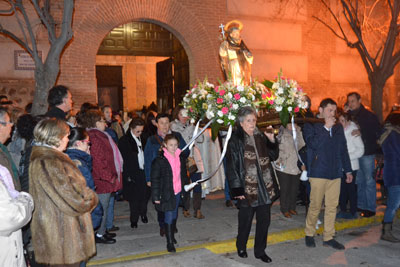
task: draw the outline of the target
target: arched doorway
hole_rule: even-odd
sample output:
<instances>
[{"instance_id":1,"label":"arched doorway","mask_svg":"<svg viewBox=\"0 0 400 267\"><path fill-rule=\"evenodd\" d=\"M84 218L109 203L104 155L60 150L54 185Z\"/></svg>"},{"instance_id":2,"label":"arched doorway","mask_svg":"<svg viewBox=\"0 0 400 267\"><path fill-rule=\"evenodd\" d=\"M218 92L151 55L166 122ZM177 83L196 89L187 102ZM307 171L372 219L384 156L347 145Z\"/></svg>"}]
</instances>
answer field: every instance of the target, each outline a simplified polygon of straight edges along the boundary
<instances>
[{"instance_id":1,"label":"arched doorway","mask_svg":"<svg viewBox=\"0 0 400 267\"><path fill-rule=\"evenodd\" d=\"M178 105L181 101L185 92L189 87L189 60L184 48L180 42L173 34L163 27L155 23L140 21L135 21L118 26L110 31L103 40L98 50L96 58L96 74L99 106L110 105L115 110L139 110L144 106L148 106L154 102L158 107L158 111L165 111Z\"/></svg>"},{"instance_id":2,"label":"arched doorway","mask_svg":"<svg viewBox=\"0 0 400 267\"><path fill-rule=\"evenodd\" d=\"M218 27L215 32L207 30L207 24L219 25L220 18L216 17L206 22L194 13L194 9L176 0L158 0L132 1L127 5L127 0L114 0L112 1L77 1L74 16L74 39L66 49L61 60L59 83L68 86L71 90L76 109L84 102L97 102L96 61L98 49L104 38L110 31L119 25L136 21L152 22L163 27L173 34L180 42L184 48L189 59L190 83L194 83L199 79L203 79L207 76L212 82L222 77L218 61L218 49L219 41L215 37L218 33Z\"/></svg>"}]
</instances>

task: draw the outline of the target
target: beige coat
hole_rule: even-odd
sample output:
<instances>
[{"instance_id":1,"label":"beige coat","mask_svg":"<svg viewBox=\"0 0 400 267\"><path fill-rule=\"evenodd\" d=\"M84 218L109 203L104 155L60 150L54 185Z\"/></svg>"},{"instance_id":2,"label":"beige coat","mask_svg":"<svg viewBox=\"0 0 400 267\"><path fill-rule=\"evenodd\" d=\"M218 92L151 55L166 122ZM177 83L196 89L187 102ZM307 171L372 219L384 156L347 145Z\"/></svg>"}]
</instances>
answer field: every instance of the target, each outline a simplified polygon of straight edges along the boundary
<instances>
[{"instance_id":1,"label":"beige coat","mask_svg":"<svg viewBox=\"0 0 400 267\"><path fill-rule=\"evenodd\" d=\"M94 239L94 235L90 212L97 205L98 199L96 194L86 186L86 182L80 171L67 155L52 148L43 146L34 146L32 150L30 168L29 166L30 188L30 192L35 202L36 207L33 216L31 225L33 246L37 263L54 264L71 264L80 262L86 260L95 254L96 249Z\"/></svg>"},{"instance_id":2,"label":"beige coat","mask_svg":"<svg viewBox=\"0 0 400 267\"><path fill-rule=\"evenodd\" d=\"M284 128L280 138L279 147L279 158L275 162L274 166L276 170L289 174L294 175L301 173L297 165L298 158L291 130ZM305 144L300 127L296 126L297 140L298 149L300 150Z\"/></svg>"}]
</instances>

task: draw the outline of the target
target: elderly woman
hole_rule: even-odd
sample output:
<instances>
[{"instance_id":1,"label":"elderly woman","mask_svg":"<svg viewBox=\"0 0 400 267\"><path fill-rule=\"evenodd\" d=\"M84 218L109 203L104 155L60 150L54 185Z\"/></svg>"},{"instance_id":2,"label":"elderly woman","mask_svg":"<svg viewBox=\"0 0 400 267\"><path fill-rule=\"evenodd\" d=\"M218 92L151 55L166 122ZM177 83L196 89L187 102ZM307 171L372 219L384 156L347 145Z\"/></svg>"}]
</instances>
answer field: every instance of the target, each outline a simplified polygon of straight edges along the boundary
<instances>
[{"instance_id":1,"label":"elderly woman","mask_svg":"<svg viewBox=\"0 0 400 267\"><path fill-rule=\"evenodd\" d=\"M87 128L87 130L91 144L90 149L90 154L92 157L92 175L96 188L96 193L98 194L99 200L103 209L103 214L100 226L95 236L96 243L111 244L116 243L116 240L112 238L117 234L107 232L106 227L107 217L109 213L108 211L110 203L111 194L121 189L122 187L122 167L123 161L119 149L109 134L105 132L106 124L103 114L100 110L94 109L85 112L81 118L82 127Z\"/></svg>"},{"instance_id":2,"label":"elderly woman","mask_svg":"<svg viewBox=\"0 0 400 267\"><path fill-rule=\"evenodd\" d=\"M272 261L270 257L265 253L268 230L270 222L270 211L272 202L277 195L277 191L274 180L271 162L277 159L279 154L279 148L273 134L274 133L260 132L256 126L257 116L255 111L250 107L244 107L239 110L236 123L236 129L231 138L228 145L227 156L227 177L230 190L233 197L238 200L239 215L238 216L239 222L237 239L236 244L238 255L243 258L247 257L246 247L253 219L254 213L256 213L256 229L254 249L254 253L255 257L267 263Z\"/></svg>"},{"instance_id":3,"label":"elderly woman","mask_svg":"<svg viewBox=\"0 0 400 267\"><path fill-rule=\"evenodd\" d=\"M79 266L81 262L86 260L95 254L96 250L94 239L94 235L90 212L95 208L98 201L96 194L86 186L86 182L80 171L68 156L63 153L68 143L69 127L64 121L52 118L39 121L34 130L34 138L35 144L32 150L29 172L30 182L29 190L34 200L36 206L31 223L32 239L36 262L51 265Z\"/></svg>"}]
</instances>

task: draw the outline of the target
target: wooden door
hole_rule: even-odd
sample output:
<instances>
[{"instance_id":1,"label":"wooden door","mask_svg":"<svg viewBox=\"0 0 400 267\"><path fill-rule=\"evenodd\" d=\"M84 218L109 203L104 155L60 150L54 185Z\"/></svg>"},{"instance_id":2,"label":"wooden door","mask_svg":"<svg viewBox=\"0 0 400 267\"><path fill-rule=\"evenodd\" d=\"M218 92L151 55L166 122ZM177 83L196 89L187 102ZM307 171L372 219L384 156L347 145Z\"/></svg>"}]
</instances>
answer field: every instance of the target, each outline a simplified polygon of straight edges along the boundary
<instances>
[{"instance_id":1,"label":"wooden door","mask_svg":"<svg viewBox=\"0 0 400 267\"><path fill-rule=\"evenodd\" d=\"M173 65L172 67L173 61L171 57L169 59L159 62L156 65L157 89L157 101L158 111L165 112L170 108L174 108L174 100L173 95L174 97L173 74Z\"/></svg>"},{"instance_id":2,"label":"wooden door","mask_svg":"<svg viewBox=\"0 0 400 267\"><path fill-rule=\"evenodd\" d=\"M174 59L173 63L174 67L174 94L175 106L179 105L182 101L184 96L190 85L189 79L189 63L187 55L183 47L176 38L174 41L174 55L173 59Z\"/></svg>"},{"instance_id":3,"label":"wooden door","mask_svg":"<svg viewBox=\"0 0 400 267\"><path fill-rule=\"evenodd\" d=\"M98 91L98 105L101 107L107 105L111 106L112 110L115 111L123 110L123 93L122 70L122 66L96 66L97 89Z\"/></svg>"}]
</instances>

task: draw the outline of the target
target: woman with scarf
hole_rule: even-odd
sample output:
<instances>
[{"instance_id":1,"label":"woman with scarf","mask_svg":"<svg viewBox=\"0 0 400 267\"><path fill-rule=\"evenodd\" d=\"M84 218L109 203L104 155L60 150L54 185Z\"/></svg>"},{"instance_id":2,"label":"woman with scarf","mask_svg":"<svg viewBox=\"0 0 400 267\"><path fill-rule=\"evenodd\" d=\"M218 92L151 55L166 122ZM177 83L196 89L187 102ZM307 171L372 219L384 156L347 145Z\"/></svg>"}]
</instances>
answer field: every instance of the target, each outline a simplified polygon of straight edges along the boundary
<instances>
[{"instance_id":1,"label":"woman with scarf","mask_svg":"<svg viewBox=\"0 0 400 267\"><path fill-rule=\"evenodd\" d=\"M122 187L122 169L123 159L117 146L110 135L105 132L106 124L103 114L100 110L93 109L85 112L81 117L82 127L86 127L91 143L90 150L90 154L92 157L92 174L99 200L103 209L103 213L101 223L95 237L96 243L112 244L117 241L111 237L115 237L115 233L108 233L106 230L106 224L109 205L111 194L121 189Z\"/></svg>"},{"instance_id":2,"label":"woman with scarf","mask_svg":"<svg viewBox=\"0 0 400 267\"><path fill-rule=\"evenodd\" d=\"M123 168L123 191L124 199L129 201L131 228L137 228L137 223L140 215L142 223L148 223L147 212L147 202L146 193L148 189L146 182L144 171L144 159L143 144L141 140L141 135L143 131L145 123L143 119L139 118L133 118L126 133L119 141L118 145L124 161Z\"/></svg>"},{"instance_id":3,"label":"woman with scarf","mask_svg":"<svg viewBox=\"0 0 400 267\"><path fill-rule=\"evenodd\" d=\"M239 110L236 122L236 129L231 138L228 145L227 156L227 177L230 190L232 197L238 200L239 215L238 213L239 224L236 245L239 257L247 258L246 247L254 215L256 212L256 229L254 249L254 253L255 257L267 263L272 261L270 257L265 253L269 225L271 216L270 212L272 201L274 201L278 194L275 181L274 180L271 162L277 159L279 155L279 147L276 141L273 133L262 132L256 127L257 115L255 111L250 107L244 107Z\"/></svg>"}]
</instances>

